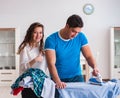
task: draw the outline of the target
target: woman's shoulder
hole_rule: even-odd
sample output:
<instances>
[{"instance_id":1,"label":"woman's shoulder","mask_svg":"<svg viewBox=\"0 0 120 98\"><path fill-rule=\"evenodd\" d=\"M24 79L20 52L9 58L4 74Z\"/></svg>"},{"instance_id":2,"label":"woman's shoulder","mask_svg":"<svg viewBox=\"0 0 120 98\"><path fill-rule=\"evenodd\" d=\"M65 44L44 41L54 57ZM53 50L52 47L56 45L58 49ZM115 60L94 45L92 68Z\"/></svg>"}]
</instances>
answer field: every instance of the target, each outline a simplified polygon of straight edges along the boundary
<instances>
[{"instance_id":1,"label":"woman's shoulder","mask_svg":"<svg viewBox=\"0 0 120 98\"><path fill-rule=\"evenodd\" d=\"M22 52L26 51L30 51L30 45L28 44L27 43L21 51Z\"/></svg>"}]
</instances>

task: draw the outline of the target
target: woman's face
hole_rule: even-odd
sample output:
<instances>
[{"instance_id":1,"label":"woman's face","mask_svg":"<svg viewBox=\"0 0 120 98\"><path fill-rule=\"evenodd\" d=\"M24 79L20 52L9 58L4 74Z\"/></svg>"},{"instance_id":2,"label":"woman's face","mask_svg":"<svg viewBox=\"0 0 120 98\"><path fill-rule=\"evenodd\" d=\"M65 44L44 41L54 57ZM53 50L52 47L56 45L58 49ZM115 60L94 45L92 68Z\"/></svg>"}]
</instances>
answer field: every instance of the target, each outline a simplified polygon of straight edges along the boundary
<instances>
[{"instance_id":1,"label":"woman's face","mask_svg":"<svg viewBox=\"0 0 120 98\"><path fill-rule=\"evenodd\" d=\"M37 43L40 42L40 41L43 37L43 31L42 27L37 27L34 29L33 36L33 42Z\"/></svg>"}]
</instances>

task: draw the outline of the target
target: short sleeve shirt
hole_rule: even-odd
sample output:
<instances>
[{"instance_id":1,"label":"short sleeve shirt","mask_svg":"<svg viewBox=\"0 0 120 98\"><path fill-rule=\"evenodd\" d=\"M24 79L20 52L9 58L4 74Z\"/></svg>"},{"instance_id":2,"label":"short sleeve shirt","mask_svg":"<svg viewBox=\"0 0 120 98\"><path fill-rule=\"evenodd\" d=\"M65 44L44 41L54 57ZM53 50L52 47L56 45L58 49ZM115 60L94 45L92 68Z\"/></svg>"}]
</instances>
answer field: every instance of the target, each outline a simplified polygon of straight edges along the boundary
<instances>
[{"instance_id":1,"label":"short sleeve shirt","mask_svg":"<svg viewBox=\"0 0 120 98\"><path fill-rule=\"evenodd\" d=\"M57 69L58 74L60 78L60 79L71 78L77 75L82 75L82 70L80 64L80 54L81 48L88 44L88 41L85 35L86 34L84 34L81 32L79 32L77 36L75 38L67 40L62 39L59 33L60 32L56 32L47 37L47 38L45 42L45 50L51 50L55 51L56 55L56 61L55 65Z\"/></svg>"}]
</instances>

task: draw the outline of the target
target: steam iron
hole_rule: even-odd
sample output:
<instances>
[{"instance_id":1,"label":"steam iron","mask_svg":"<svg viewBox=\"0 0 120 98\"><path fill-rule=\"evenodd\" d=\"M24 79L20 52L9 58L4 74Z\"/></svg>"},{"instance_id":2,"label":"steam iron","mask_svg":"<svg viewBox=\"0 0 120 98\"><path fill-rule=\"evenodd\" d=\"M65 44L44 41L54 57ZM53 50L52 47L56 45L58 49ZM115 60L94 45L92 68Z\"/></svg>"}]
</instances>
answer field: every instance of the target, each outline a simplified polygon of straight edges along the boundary
<instances>
[{"instance_id":1,"label":"steam iron","mask_svg":"<svg viewBox=\"0 0 120 98\"><path fill-rule=\"evenodd\" d=\"M103 85L102 76L100 74L99 72L97 76L93 76L92 74L92 76L89 80L89 83L94 85L98 85L102 86Z\"/></svg>"}]
</instances>

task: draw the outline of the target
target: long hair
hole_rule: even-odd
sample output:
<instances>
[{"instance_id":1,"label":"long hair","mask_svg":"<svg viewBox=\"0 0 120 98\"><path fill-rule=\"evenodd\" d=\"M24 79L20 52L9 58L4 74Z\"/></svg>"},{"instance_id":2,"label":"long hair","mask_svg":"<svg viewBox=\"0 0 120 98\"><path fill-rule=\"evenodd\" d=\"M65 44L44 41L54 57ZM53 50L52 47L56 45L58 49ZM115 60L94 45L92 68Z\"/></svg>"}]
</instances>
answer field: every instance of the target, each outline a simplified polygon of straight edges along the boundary
<instances>
[{"instance_id":1,"label":"long hair","mask_svg":"<svg viewBox=\"0 0 120 98\"><path fill-rule=\"evenodd\" d=\"M40 41L39 51L43 53L44 41L43 43L44 35L44 27L41 23L37 22L33 23L32 23L26 32L26 33L25 37L23 41L18 48L18 52L16 53L20 54L20 53L28 43L29 44L33 41L33 37L32 39L33 36L34 30L36 27L42 27L42 32L43 36L41 40Z\"/></svg>"}]
</instances>

